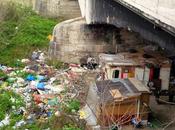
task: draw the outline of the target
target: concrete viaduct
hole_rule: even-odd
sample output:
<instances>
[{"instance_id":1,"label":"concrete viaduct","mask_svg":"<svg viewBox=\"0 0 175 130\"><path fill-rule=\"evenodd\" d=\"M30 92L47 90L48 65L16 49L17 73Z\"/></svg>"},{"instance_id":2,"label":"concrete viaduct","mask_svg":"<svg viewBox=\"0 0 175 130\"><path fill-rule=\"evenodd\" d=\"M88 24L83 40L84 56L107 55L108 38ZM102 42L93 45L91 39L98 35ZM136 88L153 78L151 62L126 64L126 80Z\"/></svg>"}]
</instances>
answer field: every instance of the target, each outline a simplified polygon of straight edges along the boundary
<instances>
[{"instance_id":1,"label":"concrete viaduct","mask_svg":"<svg viewBox=\"0 0 175 130\"><path fill-rule=\"evenodd\" d=\"M175 0L79 0L79 3L81 11L82 17L84 17L86 21L87 24L111 24L117 26L115 27L124 28L128 28L128 30L132 31L137 32L144 38L152 42L157 43L167 52L168 52L169 56L175 56Z\"/></svg>"}]
</instances>

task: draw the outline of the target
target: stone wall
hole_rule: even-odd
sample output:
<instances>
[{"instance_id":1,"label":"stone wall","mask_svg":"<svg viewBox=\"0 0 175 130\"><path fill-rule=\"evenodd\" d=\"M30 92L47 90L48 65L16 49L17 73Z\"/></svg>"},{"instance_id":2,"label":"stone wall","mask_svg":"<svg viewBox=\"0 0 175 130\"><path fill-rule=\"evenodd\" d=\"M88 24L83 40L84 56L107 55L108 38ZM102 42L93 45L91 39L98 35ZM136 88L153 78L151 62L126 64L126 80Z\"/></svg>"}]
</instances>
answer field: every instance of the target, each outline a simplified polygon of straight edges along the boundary
<instances>
[{"instance_id":1,"label":"stone wall","mask_svg":"<svg viewBox=\"0 0 175 130\"><path fill-rule=\"evenodd\" d=\"M4 2L10 1L19 3L20 4L27 6L31 6L36 12L44 16L50 17L54 18L61 17L65 19L69 19L73 18L80 17L80 10L78 2L78 0L0 0L1 3Z\"/></svg>"}]
</instances>

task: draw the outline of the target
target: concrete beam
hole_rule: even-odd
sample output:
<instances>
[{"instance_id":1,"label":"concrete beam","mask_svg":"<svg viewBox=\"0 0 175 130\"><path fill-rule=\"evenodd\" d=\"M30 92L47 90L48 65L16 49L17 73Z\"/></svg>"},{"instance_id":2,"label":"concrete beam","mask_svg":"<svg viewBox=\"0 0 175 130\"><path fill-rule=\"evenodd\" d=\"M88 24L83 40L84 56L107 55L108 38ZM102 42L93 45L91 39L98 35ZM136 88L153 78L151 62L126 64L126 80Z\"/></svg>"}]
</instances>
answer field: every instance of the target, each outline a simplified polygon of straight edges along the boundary
<instances>
[{"instance_id":1,"label":"concrete beam","mask_svg":"<svg viewBox=\"0 0 175 130\"><path fill-rule=\"evenodd\" d=\"M124 6L114 0L86 0L84 9L85 9L84 15L86 19L87 24L105 24L103 23L115 25L116 27L123 28L127 28L132 31L137 32L144 38L152 42L158 43L159 45L169 53L169 55L175 55L175 37L171 34L167 32L162 28L161 27L154 24L130 10Z\"/></svg>"},{"instance_id":2,"label":"concrete beam","mask_svg":"<svg viewBox=\"0 0 175 130\"><path fill-rule=\"evenodd\" d=\"M173 4L175 7L175 1L173 0L144 0L146 1L140 0L114 0L124 6L132 11L133 11L142 17L148 20L154 24L155 24L162 27L164 30L170 33L175 36L175 9L173 8Z\"/></svg>"}]
</instances>

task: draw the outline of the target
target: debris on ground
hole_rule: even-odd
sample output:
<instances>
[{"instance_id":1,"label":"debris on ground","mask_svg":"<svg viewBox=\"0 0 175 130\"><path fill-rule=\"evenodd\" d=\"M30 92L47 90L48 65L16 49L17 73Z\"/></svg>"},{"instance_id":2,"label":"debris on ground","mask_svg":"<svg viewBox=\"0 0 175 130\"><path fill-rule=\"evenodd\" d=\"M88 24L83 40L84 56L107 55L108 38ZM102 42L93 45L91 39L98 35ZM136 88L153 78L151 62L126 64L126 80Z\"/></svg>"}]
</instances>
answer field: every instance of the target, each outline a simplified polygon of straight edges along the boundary
<instances>
[{"instance_id":1,"label":"debris on ground","mask_svg":"<svg viewBox=\"0 0 175 130\"><path fill-rule=\"evenodd\" d=\"M20 64L24 64L23 68L17 66L13 68L0 64L0 93L2 97L0 100L2 104L0 108L4 111L0 112L1 117L0 122L0 128L11 128L15 129L22 128L27 128L32 125L36 124L36 122L48 124L49 120L56 118L55 122L60 120L57 118L64 118L68 121L64 122L61 121L60 126L57 126L57 128L78 128L82 129L85 127L85 123L82 118L82 114L83 113L79 114L80 106L85 105L86 95L88 89L86 80L84 79L88 70L83 68L79 65L71 64L67 68L61 69L57 69L53 66L46 65L46 56L43 52L39 51L34 51L30 59L25 59L19 60ZM42 129L51 129L52 125L46 127L45 128L43 124ZM74 122L71 121L74 120Z\"/></svg>"}]
</instances>

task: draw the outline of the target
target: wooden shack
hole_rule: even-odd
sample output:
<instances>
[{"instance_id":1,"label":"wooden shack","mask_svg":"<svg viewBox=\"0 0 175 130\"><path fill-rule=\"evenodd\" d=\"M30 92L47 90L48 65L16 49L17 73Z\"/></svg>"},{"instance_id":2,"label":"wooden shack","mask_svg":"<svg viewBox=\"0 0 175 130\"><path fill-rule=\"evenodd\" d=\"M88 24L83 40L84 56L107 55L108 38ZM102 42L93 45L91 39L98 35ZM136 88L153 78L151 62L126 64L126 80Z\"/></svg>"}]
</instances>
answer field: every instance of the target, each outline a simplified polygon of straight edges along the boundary
<instances>
[{"instance_id":1,"label":"wooden shack","mask_svg":"<svg viewBox=\"0 0 175 130\"><path fill-rule=\"evenodd\" d=\"M100 54L99 57L100 63L102 67L102 71L104 74L104 79L109 79L118 78L122 79L131 78L135 78L139 80L144 82L145 85L148 85L150 83L159 84L156 86L160 87L161 90L168 90L169 86L170 73L171 67L171 61L160 53L154 52L148 53L142 52L132 53L126 52L124 53L119 53L115 55L105 54Z\"/></svg>"},{"instance_id":2,"label":"wooden shack","mask_svg":"<svg viewBox=\"0 0 175 130\"><path fill-rule=\"evenodd\" d=\"M130 79L122 79L108 80L100 81L96 82L95 89L94 93L96 93L98 101L98 106L96 112L96 116L98 121L101 126L109 126L113 124L124 125L129 124L131 119L132 115L139 117L146 122L147 122L149 110L148 108L149 104L149 91L145 85L140 82L140 81L133 78L128 78ZM92 95L92 90L91 93Z\"/></svg>"}]
</instances>

